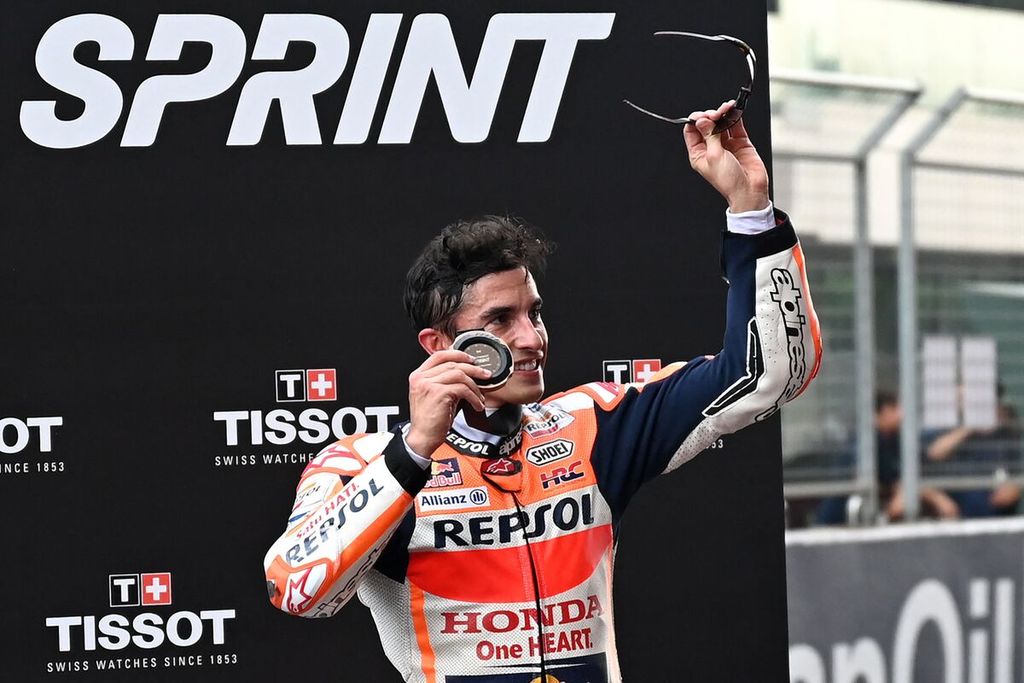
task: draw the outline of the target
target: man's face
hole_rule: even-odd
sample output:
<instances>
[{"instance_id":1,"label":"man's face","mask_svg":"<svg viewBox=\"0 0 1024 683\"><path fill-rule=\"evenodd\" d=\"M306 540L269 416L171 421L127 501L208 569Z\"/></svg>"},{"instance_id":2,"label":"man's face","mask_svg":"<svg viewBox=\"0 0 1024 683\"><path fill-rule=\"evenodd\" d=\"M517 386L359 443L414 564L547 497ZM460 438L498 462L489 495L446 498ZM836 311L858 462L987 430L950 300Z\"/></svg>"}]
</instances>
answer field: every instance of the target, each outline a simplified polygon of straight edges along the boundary
<instances>
[{"instance_id":1,"label":"man's face","mask_svg":"<svg viewBox=\"0 0 1024 683\"><path fill-rule=\"evenodd\" d=\"M522 404L538 401L544 394L543 370L547 359L548 335L541 317L541 301L533 276L524 268L487 274L466 288L462 304L453 320L456 330L483 329L501 338L511 349L515 368L507 383L497 390L484 392L487 407L497 407L507 403Z\"/></svg>"},{"instance_id":2,"label":"man's face","mask_svg":"<svg viewBox=\"0 0 1024 683\"><path fill-rule=\"evenodd\" d=\"M896 432L900 429L902 418L902 410L899 404L888 403L882 406L878 411L876 415L876 426L879 432L886 434L891 434Z\"/></svg>"}]
</instances>

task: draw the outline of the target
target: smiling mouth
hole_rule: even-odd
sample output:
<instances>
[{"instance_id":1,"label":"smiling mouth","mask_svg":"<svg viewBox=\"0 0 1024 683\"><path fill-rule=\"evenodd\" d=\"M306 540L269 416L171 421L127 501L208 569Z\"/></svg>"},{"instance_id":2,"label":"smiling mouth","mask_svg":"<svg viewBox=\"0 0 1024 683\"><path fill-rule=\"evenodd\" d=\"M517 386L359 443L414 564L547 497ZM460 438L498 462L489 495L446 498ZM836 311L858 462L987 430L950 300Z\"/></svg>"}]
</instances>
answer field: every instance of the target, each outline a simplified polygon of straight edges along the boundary
<instances>
[{"instance_id":1,"label":"smiling mouth","mask_svg":"<svg viewBox=\"0 0 1024 683\"><path fill-rule=\"evenodd\" d=\"M539 359L532 359L530 360L522 361L514 363L514 371L519 372L528 372L537 370L539 367Z\"/></svg>"}]
</instances>

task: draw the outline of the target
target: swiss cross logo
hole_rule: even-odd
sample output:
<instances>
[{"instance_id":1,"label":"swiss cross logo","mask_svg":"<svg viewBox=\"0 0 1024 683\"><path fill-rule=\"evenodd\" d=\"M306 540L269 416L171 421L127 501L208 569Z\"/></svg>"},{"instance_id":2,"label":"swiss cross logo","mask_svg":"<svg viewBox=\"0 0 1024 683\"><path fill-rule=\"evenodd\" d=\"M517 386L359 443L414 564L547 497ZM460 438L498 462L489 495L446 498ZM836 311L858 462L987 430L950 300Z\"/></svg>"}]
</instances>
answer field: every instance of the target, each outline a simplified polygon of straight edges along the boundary
<instances>
[{"instance_id":1,"label":"swiss cross logo","mask_svg":"<svg viewBox=\"0 0 1024 683\"><path fill-rule=\"evenodd\" d=\"M337 396L336 369L318 368L320 369L305 369L279 370L275 371L276 385L276 402L335 401Z\"/></svg>"},{"instance_id":2,"label":"swiss cross logo","mask_svg":"<svg viewBox=\"0 0 1024 683\"><path fill-rule=\"evenodd\" d=\"M145 573L141 575L141 599L142 605L168 605L172 604L171 575L168 571L160 573Z\"/></svg>"},{"instance_id":3,"label":"swiss cross logo","mask_svg":"<svg viewBox=\"0 0 1024 683\"><path fill-rule=\"evenodd\" d=\"M108 575L109 601L109 607L132 607L152 605L168 605L172 604L171 581L171 573L167 572L157 573L125 574Z\"/></svg>"},{"instance_id":4,"label":"swiss cross logo","mask_svg":"<svg viewBox=\"0 0 1024 683\"><path fill-rule=\"evenodd\" d=\"M661 370L662 364L660 359L638 359L632 361L633 381L639 383L645 383L659 371Z\"/></svg>"},{"instance_id":5,"label":"swiss cross logo","mask_svg":"<svg viewBox=\"0 0 1024 683\"><path fill-rule=\"evenodd\" d=\"M332 401L336 400L336 373L335 369L306 369L306 382L307 396L309 401Z\"/></svg>"},{"instance_id":6,"label":"swiss cross logo","mask_svg":"<svg viewBox=\"0 0 1024 683\"><path fill-rule=\"evenodd\" d=\"M662 369L662 363L660 359L626 359L622 360L609 360L603 361L603 381L615 384L637 383L644 384L655 374Z\"/></svg>"}]
</instances>

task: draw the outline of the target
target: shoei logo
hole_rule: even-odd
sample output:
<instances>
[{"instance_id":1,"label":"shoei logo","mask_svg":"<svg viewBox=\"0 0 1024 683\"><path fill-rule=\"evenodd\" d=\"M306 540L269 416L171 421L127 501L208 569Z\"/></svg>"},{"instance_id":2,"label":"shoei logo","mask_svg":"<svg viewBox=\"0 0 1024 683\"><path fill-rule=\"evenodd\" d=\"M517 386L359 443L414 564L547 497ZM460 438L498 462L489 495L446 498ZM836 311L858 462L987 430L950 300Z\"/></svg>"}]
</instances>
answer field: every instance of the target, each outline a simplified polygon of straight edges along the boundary
<instances>
[{"instance_id":1,"label":"shoei logo","mask_svg":"<svg viewBox=\"0 0 1024 683\"><path fill-rule=\"evenodd\" d=\"M616 384L635 383L643 384L650 380L656 373L662 369L662 363L660 359L636 359L632 360L610 360L603 361L603 381Z\"/></svg>"},{"instance_id":2,"label":"shoei logo","mask_svg":"<svg viewBox=\"0 0 1024 683\"><path fill-rule=\"evenodd\" d=\"M554 441L535 446L527 450L525 456L528 461L539 466L543 466L561 460L570 456L574 450L574 443L565 439L559 439Z\"/></svg>"},{"instance_id":3,"label":"shoei logo","mask_svg":"<svg viewBox=\"0 0 1024 683\"><path fill-rule=\"evenodd\" d=\"M221 645L225 643L226 623L235 618L235 609L213 609L200 611L184 610L171 613L147 611L138 612L133 617L119 613L49 617L45 619L45 627L55 629L57 646L60 653L125 650L132 647L143 650L152 650L167 643L182 648L190 647L204 642L209 645ZM109 574L107 587L110 608L117 609L139 607L166 607L172 604L171 572ZM95 668L118 667L115 660L96 660L91 662L50 662L47 667L49 671L86 670L91 663ZM164 666L174 666L173 658L166 658ZM151 666L158 666L160 661L154 657Z\"/></svg>"},{"instance_id":4,"label":"shoei logo","mask_svg":"<svg viewBox=\"0 0 1024 683\"><path fill-rule=\"evenodd\" d=\"M336 370L332 369L313 369L279 370L275 371L277 402L330 401L336 400Z\"/></svg>"},{"instance_id":5,"label":"shoei logo","mask_svg":"<svg viewBox=\"0 0 1024 683\"><path fill-rule=\"evenodd\" d=\"M447 16L434 13L416 15L408 25L401 14L371 14L360 45L354 46L344 25L333 17L304 13L265 14L252 46L240 25L229 18L207 13L158 15L144 59L155 64L179 61L186 44L208 44L209 62L193 74L155 74L142 82L133 95L120 141L121 147L146 147L154 144L169 104L207 101L234 88L248 59L271 67L250 76L241 88L226 140L228 147L260 144L271 111L280 111L286 145L321 145L321 126L334 129L333 145L365 144L377 118L386 84L391 83L377 144L409 144L429 87L437 89L454 141L477 144L487 139L501 95L511 91L503 87L516 43L526 41L544 44L526 102L505 102L506 106L525 108L518 136L520 144L549 140L579 42L603 40L610 36L614 13L500 13L491 17L483 37L465 35L466 44L481 45L475 58L466 48L460 49ZM115 16L85 12L58 20L42 34L35 55L36 70L44 83L84 103L80 114L68 120L57 115L57 100L26 100L21 104L20 125L27 138L40 146L58 149L77 148L97 142L110 134L122 119L126 93L113 76L76 60L79 45L98 44L98 64L139 59L135 33L150 34L150 25L134 30ZM317 111L314 96L333 87L352 62L348 90L340 111ZM279 71L271 63L283 60L296 42L313 45L313 59L297 71ZM176 125L185 125L187 113L176 104L168 115ZM393 54L396 45L404 45L400 58ZM474 65L469 79L463 64ZM362 28L363 17L351 21ZM178 66L160 66L174 73Z\"/></svg>"}]
</instances>

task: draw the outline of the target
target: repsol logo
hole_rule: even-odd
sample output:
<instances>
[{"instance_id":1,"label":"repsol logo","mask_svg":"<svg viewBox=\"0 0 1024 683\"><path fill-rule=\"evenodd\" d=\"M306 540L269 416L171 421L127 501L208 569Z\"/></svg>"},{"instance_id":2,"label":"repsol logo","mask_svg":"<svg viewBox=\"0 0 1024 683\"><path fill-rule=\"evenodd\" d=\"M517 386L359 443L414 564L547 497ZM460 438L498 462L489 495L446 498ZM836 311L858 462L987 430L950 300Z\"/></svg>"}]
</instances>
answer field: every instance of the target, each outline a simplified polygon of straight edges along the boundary
<instances>
[{"instance_id":1,"label":"repsol logo","mask_svg":"<svg viewBox=\"0 0 1024 683\"><path fill-rule=\"evenodd\" d=\"M413 18L399 59L377 144L409 144L430 82L435 83L453 138L460 143L480 143L488 137L515 45L524 40L544 43L518 135L518 143L544 142L550 137L579 41L602 41L609 36L615 15L611 13L500 13L491 17L482 41L471 35L464 41L481 46L476 59L459 48L447 16L429 12ZM358 49L353 48L347 29L336 18L315 14L265 14L249 58L272 67L249 77L242 87L226 139L227 146L258 145L274 102L278 102L286 145L321 145L321 120L334 122L333 145L366 144L377 113L404 20L403 14L371 14ZM98 44L98 62L129 61L136 56L135 33L124 21L106 14L89 13L62 18L41 36L35 55L36 72L48 85L85 103L79 116L69 119L57 117L57 100L22 101L19 125L28 139L43 147L61 149L82 147L105 138L121 120L126 96L121 87L109 74L76 61L76 48L86 43ZM144 58L148 62L179 62L185 44L209 45L210 61L196 73L153 75L136 89L120 141L121 148L153 146L168 104L202 101L222 95L239 81L249 50L247 37L235 20L212 14L159 14ZM353 66L341 112L317 112L313 97L333 87L351 62ZM313 44L313 61L296 71L273 70L273 62L284 60L293 43ZM467 77L463 64L472 65L472 78ZM522 103L508 101L505 106L522 107Z\"/></svg>"},{"instance_id":2,"label":"repsol logo","mask_svg":"<svg viewBox=\"0 0 1024 683\"><path fill-rule=\"evenodd\" d=\"M498 443L480 442L469 439L454 431L450 431L446 436L446 442L454 449L462 454L487 458L493 458L506 456L518 449L522 440L522 432L520 431Z\"/></svg>"},{"instance_id":3,"label":"repsol logo","mask_svg":"<svg viewBox=\"0 0 1024 683\"><path fill-rule=\"evenodd\" d=\"M549 407L550 412L542 419L535 421L528 421L523 426L523 430L532 437L537 438L553 433L565 427L573 422L574 418L570 413L562 412L558 409L553 409Z\"/></svg>"},{"instance_id":4,"label":"repsol logo","mask_svg":"<svg viewBox=\"0 0 1024 683\"><path fill-rule=\"evenodd\" d=\"M109 614L101 617L91 616L46 617L46 627L57 628L58 646L59 652L104 650L123 650L131 645L144 649L157 648L166 642L179 647L187 647L200 643L209 628L211 645L222 645L225 641L225 621L235 618L235 609L193 611L174 612L166 620L159 614L147 612L138 614L132 619L120 614Z\"/></svg>"},{"instance_id":5,"label":"repsol logo","mask_svg":"<svg viewBox=\"0 0 1024 683\"><path fill-rule=\"evenodd\" d=\"M525 511L496 515L483 515L470 517L464 521L452 519L436 520L433 524L435 549L443 549L452 546L464 547L469 546L503 545L512 542L514 532L516 540L520 538L531 539L541 537L551 528L569 532L592 525L595 520L593 509L592 494L586 493L578 498L567 496L552 503L545 503L536 507L531 514Z\"/></svg>"},{"instance_id":6,"label":"repsol logo","mask_svg":"<svg viewBox=\"0 0 1024 683\"><path fill-rule=\"evenodd\" d=\"M332 535L338 533L349 520L350 515L356 515L363 511L367 506L383 490L372 477L364 487L356 489L358 485L354 482L347 487L332 500L328 502L316 517L305 523L297 535L300 536L300 541L291 547L286 554L287 561L293 566L301 564L318 550L321 544L327 542ZM315 529L317 533L311 533Z\"/></svg>"}]
</instances>

